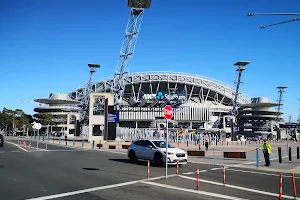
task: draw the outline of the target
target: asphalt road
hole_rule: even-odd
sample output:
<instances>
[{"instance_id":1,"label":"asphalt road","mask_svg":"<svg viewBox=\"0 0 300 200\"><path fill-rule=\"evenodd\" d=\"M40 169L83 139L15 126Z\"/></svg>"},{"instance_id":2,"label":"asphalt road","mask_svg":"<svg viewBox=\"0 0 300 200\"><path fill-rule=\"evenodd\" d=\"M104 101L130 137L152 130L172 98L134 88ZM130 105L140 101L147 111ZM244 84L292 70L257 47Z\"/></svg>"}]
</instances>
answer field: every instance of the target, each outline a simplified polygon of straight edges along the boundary
<instances>
[{"instance_id":1,"label":"asphalt road","mask_svg":"<svg viewBox=\"0 0 300 200\"><path fill-rule=\"evenodd\" d=\"M127 157L121 152L89 150L84 150L76 148L71 148L49 144L47 146L43 143L39 143L39 150L36 149L36 142L32 140L30 150L26 147L17 147L18 139L7 137L4 147L0 149L0 191L1 199L9 200L32 199L57 199L62 200L71 199L79 200L83 199L94 200L103 200L114 199L118 200L135 199L151 200L170 199L201 199L205 200L222 199L233 199L237 198L250 199L278 199L279 183L279 178L277 173L269 173L246 169L236 168L230 168L226 170L226 186L222 186L222 172L219 166L191 163L179 168L179 176L175 175L176 171L176 167L169 167L169 173L170 177L167 180L163 177L165 172L165 168L151 166L150 171L150 180L147 180L147 162L141 161L136 164L129 163ZM290 177L283 177L283 194L288 196L292 199L293 193L291 181ZM200 190L196 190L195 170L196 166L200 166ZM300 180L297 176L296 181ZM263 194L261 191L268 192ZM291 174L283 174L287 176ZM299 192L300 187L297 188Z\"/></svg>"}]
</instances>

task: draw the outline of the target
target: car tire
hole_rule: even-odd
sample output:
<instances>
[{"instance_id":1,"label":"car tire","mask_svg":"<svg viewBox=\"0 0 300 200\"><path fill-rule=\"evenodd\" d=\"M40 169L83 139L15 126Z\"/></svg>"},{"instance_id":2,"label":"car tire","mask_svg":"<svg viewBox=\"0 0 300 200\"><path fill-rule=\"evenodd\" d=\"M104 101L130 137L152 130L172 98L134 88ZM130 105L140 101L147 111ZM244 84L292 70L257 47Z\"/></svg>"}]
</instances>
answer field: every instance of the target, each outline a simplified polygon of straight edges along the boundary
<instances>
[{"instance_id":1,"label":"car tire","mask_svg":"<svg viewBox=\"0 0 300 200\"><path fill-rule=\"evenodd\" d=\"M163 159L162 154L158 153L157 152L154 156L154 162L155 166L159 167L163 165Z\"/></svg>"},{"instance_id":2,"label":"car tire","mask_svg":"<svg viewBox=\"0 0 300 200\"><path fill-rule=\"evenodd\" d=\"M136 163L137 162L137 158L135 152L132 150L130 151L128 156L131 162L132 163Z\"/></svg>"}]
</instances>

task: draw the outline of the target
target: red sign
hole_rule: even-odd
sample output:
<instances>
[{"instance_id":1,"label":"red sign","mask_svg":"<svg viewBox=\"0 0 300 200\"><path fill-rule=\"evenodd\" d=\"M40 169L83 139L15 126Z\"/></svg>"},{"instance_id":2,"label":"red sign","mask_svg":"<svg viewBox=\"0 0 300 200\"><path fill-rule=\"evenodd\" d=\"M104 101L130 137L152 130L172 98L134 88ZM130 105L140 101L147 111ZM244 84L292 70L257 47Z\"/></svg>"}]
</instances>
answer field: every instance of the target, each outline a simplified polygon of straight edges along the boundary
<instances>
[{"instance_id":1,"label":"red sign","mask_svg":"<svg viewBox=\"0 0 300 200\"><path fill-rule=\"evenodd\" d=\"M164 115L167 120L170 120L173 116L173 110L171 106L170 105L166 105L164 108Z\"/></svg>"}]
</instances>

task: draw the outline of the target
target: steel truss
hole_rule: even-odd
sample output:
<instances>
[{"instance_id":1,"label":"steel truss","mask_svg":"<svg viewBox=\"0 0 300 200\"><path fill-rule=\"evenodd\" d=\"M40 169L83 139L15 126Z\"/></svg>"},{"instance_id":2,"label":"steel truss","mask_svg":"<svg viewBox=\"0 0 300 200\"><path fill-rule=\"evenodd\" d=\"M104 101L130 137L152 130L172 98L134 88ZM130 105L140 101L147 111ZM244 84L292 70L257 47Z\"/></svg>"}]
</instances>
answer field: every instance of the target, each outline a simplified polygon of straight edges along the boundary
<instances>
[{"instance_id":1,"label":"steel truss","mask_svg":"<svg viewBox=\"0 0 300 200\"><path fill-rule=\"evenodd\" d=\"M183 88L183 92L187 92L188 96L188 102L194 102L195 98L200 101L196 103L203 103L206 101L210 101L215 104L219 104L230 105L231 101L234 100L235 95L235 88L222 82L206 77L189 74L172 72L145 72L143 73L135 73L127 75L123 80L125 84L126 88L124 91L124 98L131 96L138 98L142 95L142 88L147 87L149 92L156 94L160 91L161 87L167 87L167 90L171 93L180 89L178 88ZM114 78L112 77L106 80L95 83L92 88L94 92L111 92L114 87ZM250 97L244 94L239 93L237 101L240 103L238 104L243 104L250 103ZM82 88L77 90L70 93L73 99L79 100L82 95L84 88Z\"/></svg>"},{"instance_id":2,"label":"steel truss","mask_svg":"<svg viewBox=\"0 0 300 200\"><path fill-rule=\"evenodd\" d=\"M141 25L144 12L144 8L131 8L127 26L125 32L125 33L120 52L119 61L116 68L113 81L113 88L109 88L114 92L114 99L117 110L119 110L119 108L124 92L126 83L124 80L126 76L126 75L129 71L131 60L133 56Z\"/></svg>"}]
</instances>

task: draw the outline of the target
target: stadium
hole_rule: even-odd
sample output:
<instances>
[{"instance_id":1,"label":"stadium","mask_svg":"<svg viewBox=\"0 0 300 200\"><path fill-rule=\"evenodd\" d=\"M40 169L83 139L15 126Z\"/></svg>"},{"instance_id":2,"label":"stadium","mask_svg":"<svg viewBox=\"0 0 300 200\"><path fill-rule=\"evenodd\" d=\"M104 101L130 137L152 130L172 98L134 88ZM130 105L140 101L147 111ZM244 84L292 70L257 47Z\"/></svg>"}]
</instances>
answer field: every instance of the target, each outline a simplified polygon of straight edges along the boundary
<instances>
[{"instance_id":1,"label":"stadium","mask_svg":"<svg viewBox=\"0 0 300 200\"><path fill-rule=\"evenodd\" d=\"M212 128L214 122L218 121L219 117L225 115L231 110L235 92L234 87L214 79L198 75L174 72L145 72L141 73L135 73L129 74L124 78L125 84L125 88L123 96L122 105L119 114L119 127L144 128L149 128L154 120L158 119L163 116L163 107L167 104L171 105L174 109L174 115L173 119L177 122L179 126L192 129L207 128ZM92 87L92 92L97 93L108 93L112 92L114 79L112 77L105 80L94 83ZM83 87L69 93L69 95L73 100L80 101L86 89L87 88ZM240 94L237 101L241 104L250 103L250 98L244 94Z\"/></svg>"}]
</instances>

